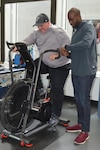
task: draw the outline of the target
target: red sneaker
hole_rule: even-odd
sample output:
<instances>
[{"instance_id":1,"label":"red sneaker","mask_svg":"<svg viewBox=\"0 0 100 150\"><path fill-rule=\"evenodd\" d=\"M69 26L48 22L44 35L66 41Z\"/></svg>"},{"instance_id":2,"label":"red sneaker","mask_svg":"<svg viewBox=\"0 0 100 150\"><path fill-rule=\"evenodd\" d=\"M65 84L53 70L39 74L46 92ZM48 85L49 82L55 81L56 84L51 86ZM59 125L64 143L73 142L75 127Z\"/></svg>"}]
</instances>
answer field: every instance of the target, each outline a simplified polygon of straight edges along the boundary
<instances>
[{"instance_id":1,"label":"red sneaker","mask_svg":"<svg viewBox=\"0 0 100 150\"><path fill-rule=\"evenodd\" d=\"M77 124L73 126L68 126L66 129L67 132L81 132L82 130L82 126L79 124Z\"/></svg>"},{"instance_id":2,"label":"red sneaker","mask_svg":"<svg viewBox=\"0 0 100 150\"><path fill-rule=\"evenodd\" d=\"M89 138L89 136L87 132L81 132L74 141L75 144L84 144Z\"/></svg>"}]
</instances>

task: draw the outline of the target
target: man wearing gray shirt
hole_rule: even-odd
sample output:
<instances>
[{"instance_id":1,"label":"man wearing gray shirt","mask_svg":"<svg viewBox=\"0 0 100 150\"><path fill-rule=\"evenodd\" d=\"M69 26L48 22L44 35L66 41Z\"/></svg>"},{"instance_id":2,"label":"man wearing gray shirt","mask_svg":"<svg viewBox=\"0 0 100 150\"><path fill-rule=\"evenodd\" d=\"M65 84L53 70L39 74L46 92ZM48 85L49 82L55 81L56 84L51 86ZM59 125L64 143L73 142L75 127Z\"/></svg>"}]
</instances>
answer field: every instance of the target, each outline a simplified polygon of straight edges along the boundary
<instances>
[{"instance_id":1,"label":"man wearing gray shirt","mask_svg":"<svg viewBox=\"0 0 100 150\"><path fill-rule=\"evenodd\" d=\"M45 53L43 56L40 73L49 73L51 82L52 103L52 114L49 123L51 124L49 125L54 125L58 124L59 120L59 116L61 115L62 104L64 99L64 95L63 90L64 84L69 73L69 68L70 62L71 60L65 56L61 56L59 59L55 59L58 55L58 53L56 52L47 52L49 53ZM37 29L34 29L34 30L28 37L23 40L24 43L28 46L32 44L36 44L37 47L40 54L46 50L50 49L55 50L59 48L64 46L66 43L69 44L70 44L70 40L68 36L64 30L50 23L49 19L47 15L42 13L36 17L36 23L32 26L37 26ZM36 58L35 62L37 63L38 61Z\"/></svg>"}]
</instances>

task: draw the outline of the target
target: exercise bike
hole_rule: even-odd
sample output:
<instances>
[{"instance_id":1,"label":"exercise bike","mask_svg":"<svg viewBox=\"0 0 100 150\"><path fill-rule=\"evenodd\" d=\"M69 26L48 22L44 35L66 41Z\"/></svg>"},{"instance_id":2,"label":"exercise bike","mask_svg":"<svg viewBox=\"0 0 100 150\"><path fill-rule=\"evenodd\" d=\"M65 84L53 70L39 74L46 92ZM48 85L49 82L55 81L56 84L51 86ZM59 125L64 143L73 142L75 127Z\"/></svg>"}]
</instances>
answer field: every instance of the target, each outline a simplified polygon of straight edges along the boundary
<instances>
[{"instance_id":1,"label":"exercise bike","mask_svg":"<svg viewBox=\"0 0 100 150\"><path fill-rule=\"evenodd\" d=\"M1 116L1 121L2 125L4 128L3 132L1 135L1 139L10 137L16 139L20 141L20 145L23 146L31 147L32 145L27 137L45 128L49 127L49 123L48 122L51 116L51 110L52 106L50 98L50 90L48 90L49 86L48 86L46 91L44 95L44 97L39 96L39 93L37 89L37 85L38 79L41 63L42 58L44 53L52 51L54 52L55 51L59 53L59 51L57 50L47 50L43 52L40 56L39 62L37 70L34 61L31 56L28 50L27 51L27 46L23 43L11 43L7 42L7 45L10 50L9 51L9 65L11 73L11 79L12 83L9 88L2 101L0 116ZM13 72L11 58L11 53L13 49L16 46L21 55L22 56L25 63L25 69L33 74L31 79L27 78L14 82L13 77ZM63 120L65 121L60 120L59 123L65 125L63 126L67 126L69 122L69 120ZM55 126L54 129L55 131Z\"/></svg>"}]
</instances>

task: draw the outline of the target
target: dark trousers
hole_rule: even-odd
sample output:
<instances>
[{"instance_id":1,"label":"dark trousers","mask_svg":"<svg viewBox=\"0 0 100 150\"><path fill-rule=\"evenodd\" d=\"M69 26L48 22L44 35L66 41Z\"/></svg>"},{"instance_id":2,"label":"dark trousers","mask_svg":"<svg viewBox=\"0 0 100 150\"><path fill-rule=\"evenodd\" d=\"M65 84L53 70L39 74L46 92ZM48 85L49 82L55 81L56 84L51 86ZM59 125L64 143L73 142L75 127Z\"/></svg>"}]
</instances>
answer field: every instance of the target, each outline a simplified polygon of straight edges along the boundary
<instances>
[{"instance_id":1,"label":"dark trousers","mask_svg":"<svg viewBox=\"0 0 100 150\"><path fill-rule=\"evenodd\" d=\"M78 124L81 124L82 126L82 131L87 132L91 131L90 130L90 92L94 78L95 78L95 75L90 75L82 77L78 76L72 75L72 81L74 89L74 94L77 108L78 118Z\"/></svg>"},{"instance_id":2,"label":"dark trousers","mask_svg":"<svg viewBox=\"0 0 100 150\"><path fill-rule=\"evenodd\" d=\"M61 111L64 98L64 92L63 90L66 79L69 73L70 68L70 64L60 67L56 68L52 68L46 65L42 62L41 63L40 74L49 73L50 78L51 90L51 95L52 99L51 97L52 103L52 113L57 114L55 115L59 116L61 115ZM38 67L38 60L39 62L38 58L35 62L37 67ZM40 83L37 84L40 85ZM39 80L40 82L40 79Z\"/></svg>"}]
</instances>

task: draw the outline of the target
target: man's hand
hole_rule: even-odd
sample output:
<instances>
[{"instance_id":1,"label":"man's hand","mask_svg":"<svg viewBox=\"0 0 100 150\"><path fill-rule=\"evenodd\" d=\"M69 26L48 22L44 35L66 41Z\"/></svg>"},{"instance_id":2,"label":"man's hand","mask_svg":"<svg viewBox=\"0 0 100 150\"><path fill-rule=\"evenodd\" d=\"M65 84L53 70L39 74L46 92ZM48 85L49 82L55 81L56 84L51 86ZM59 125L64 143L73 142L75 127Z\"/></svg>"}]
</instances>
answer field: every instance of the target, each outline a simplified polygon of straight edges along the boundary
<instances>
[{"instance_id":1,"label":"man's hand","mask_svg":"<svg viewBox=\"0 0 100 150\"><path fill-rule=\"evenodd\" d=\"M16 52L17 51L17 47L15 46L12 50L12 52Z\"/></svg>"},{"instance_id":2,"label":"man's hand","mask_svg":"<svg viewBox=\"0 0 100 150\"><path fill-rule=\"evenodd\" d=\"M63 47L61 47L60 50L61 55L64 56L68 56L69 54L69 52Z\"/></svg>"},{"instance_id":3,"label":"man's hand","mask_svg":"<svg viewBox=\"0 0 100 150\"><path fill-rule=\"evenodd\" d=\"M59 53L58 55L58 53L53 53L55 54L52 54L48 57L52 60L53 60L57 58L58 58Z\"/></svg>"}]
</instances>

